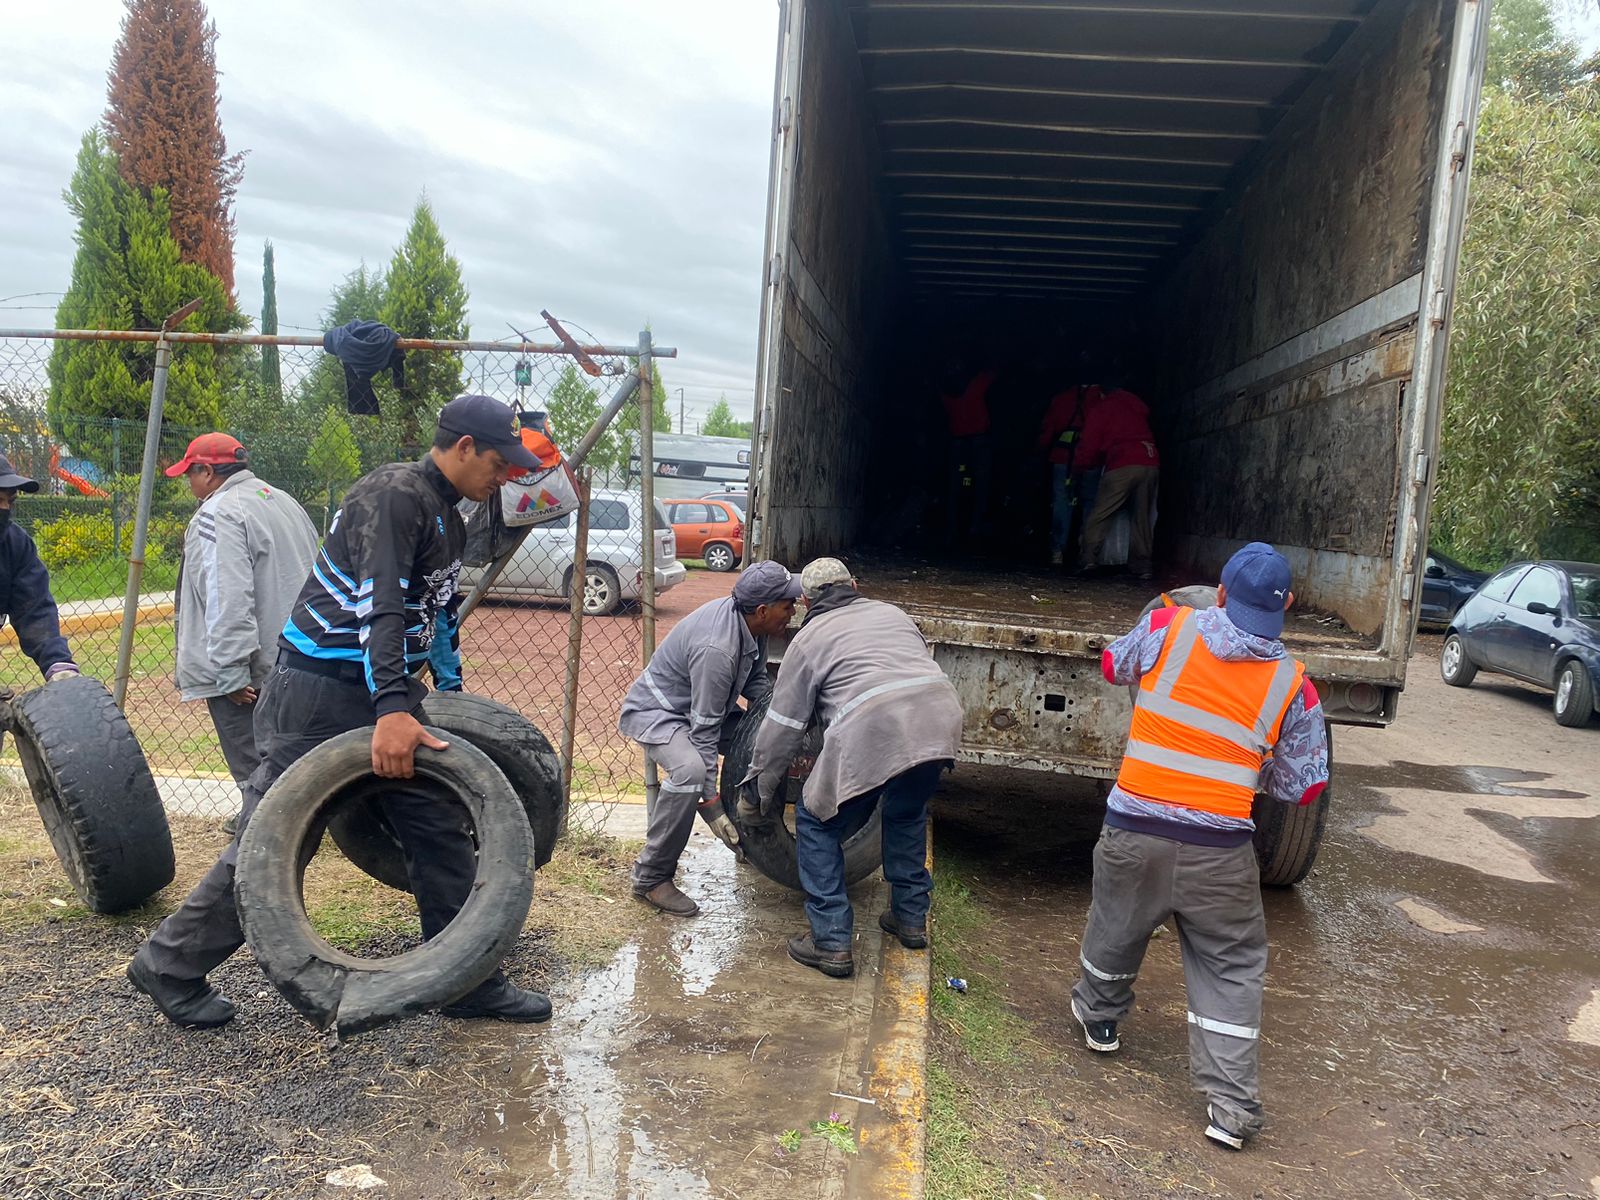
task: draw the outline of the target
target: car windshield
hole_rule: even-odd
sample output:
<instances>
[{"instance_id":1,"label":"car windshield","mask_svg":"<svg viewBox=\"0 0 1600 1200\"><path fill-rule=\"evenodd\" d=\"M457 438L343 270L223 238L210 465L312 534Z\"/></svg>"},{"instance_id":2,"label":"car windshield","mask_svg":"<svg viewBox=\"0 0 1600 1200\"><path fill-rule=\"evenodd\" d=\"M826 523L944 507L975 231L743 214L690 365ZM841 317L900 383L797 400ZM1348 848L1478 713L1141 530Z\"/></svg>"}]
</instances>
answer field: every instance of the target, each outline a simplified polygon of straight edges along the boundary
<instances>
[{"instance_id":1,"label":"car windshield","mask_svg":"<svg viewBox=\"0 0 1600 1200\"><path fill-rule=\"evenodd\" d=\"M1600 574L1574 572L1570 576L1576 613L1580 618L1600 619Z\"/></svg>"}]
</instances>

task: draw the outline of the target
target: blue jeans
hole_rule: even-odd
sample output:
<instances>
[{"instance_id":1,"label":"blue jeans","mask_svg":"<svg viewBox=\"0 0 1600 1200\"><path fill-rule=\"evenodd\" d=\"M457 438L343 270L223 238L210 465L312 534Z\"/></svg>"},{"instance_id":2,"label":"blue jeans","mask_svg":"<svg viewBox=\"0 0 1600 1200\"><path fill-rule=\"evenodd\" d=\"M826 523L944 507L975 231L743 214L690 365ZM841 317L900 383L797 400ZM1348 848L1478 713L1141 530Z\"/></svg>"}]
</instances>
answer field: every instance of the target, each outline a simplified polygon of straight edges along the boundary
<instances>
[{"instance_id":1,"label":"blue jeans","mask_svg":"<svg viewBox=\"0 0 1600 1200\"><path fill-rule=\"evenodd\" d=\"M800 803L795 810L799 877L807 895L806 910L816 948L829 951L850 950L853 936L853 913L845 883L843 843L867 823L881 796L883 871L891 887L891 909L901 926L923 928L929 911L932 880L926 864L928 805L945 764L936 761L917 765L886 782L881 788L845 802L831 820L819 820Z\"/></svg>"},{"instance_id":2,"label":"blue jeans","mask_svg":"<svg viewBox=\"0 0 1600 1200\"><path fill-rule=\"evenodd\" d=\"M1072 465L1051 463L1052 487L1052 513L1051 550L1064 553L1068 548L1076 499L1075 490L1072 486Z\"/></svg>"}]
</instances>

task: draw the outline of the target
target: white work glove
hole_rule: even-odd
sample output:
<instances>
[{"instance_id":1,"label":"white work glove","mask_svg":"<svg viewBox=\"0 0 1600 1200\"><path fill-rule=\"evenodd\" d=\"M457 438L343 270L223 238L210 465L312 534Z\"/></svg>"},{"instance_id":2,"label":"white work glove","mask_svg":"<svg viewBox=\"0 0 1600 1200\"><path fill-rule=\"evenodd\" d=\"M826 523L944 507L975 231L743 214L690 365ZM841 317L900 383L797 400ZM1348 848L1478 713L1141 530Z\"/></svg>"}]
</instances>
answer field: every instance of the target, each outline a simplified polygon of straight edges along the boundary
<instances>
[{"instance_id":1,"label":"white work glove","mask_svg":"<svg viewBox=\"0 0 1600 1200\"><path fill-rule=\"evenodd\" d=\"M740 853L739 845L740 839L738 828L729 817L723 807L719 796L705 797L700 803L699 809L700 814L714 835L737 854Z\"/></svg>"},{"instance_id":2,"label":"white work glove","mask_svg":"<svg viewBox=\"0 0 1600 1200\"><path fill-rule=\"evenodd\" d=\"M80 675L79 669L73 664L68 663L54 665L46 675L46 684L57 680Z\"/></svg>"}]
</instances>

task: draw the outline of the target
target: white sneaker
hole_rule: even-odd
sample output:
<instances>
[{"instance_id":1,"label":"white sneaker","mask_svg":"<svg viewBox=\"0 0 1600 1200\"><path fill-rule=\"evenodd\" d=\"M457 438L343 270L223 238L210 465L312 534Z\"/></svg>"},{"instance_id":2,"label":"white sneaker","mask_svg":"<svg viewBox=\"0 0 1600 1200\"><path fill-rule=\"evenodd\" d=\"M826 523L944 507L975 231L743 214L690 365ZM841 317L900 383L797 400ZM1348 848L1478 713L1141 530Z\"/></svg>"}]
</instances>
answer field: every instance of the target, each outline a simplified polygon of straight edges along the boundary
<instances>
[{"instance_id":1,"label":"white sneaker","mask_svg":"<svg viewBox=\"0 0 1600 1200\"><path fill-rule=\"evenodd\" d=\"M1241 1136L1233 1133L1218 1125L1215 1118L1213 1106L1208 1105L1208 1125L1205 1131L1205 1136L1213 1141L1236 1151L1241 1151L1244 1147L1245 1139Z\"/></svg>"}]
</instances>

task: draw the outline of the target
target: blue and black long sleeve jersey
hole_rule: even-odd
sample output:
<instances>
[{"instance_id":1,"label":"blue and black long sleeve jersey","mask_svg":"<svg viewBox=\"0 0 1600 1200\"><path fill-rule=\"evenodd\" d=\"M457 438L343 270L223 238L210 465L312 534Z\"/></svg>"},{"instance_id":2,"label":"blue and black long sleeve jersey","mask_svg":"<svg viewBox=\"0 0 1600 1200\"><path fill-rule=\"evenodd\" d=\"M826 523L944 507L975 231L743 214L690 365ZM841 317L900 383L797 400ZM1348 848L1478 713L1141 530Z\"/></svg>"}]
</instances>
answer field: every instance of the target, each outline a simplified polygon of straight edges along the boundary
<instances>
[{"instance_id":1,"label":"blue and black long sleeve jersey","mask_svg":"<svg viewBox=\"0 0 1600 1200\"><path fill-rule=\"evenodd\" d=\"M73 663L68 646L60 631L58 607L50 591L48 574L29 535L13 522L7 521L0 529L0 625L8 618L15 629L21 650L37 664L41 673L47 675L54 666Z\"/></svg>"},{"instance_id":2,"label":"blue and black long sleeve jersey","mask_svg":"<svg viewBox=\"0 0 1600 1200\"><path fill-rule=\"evenodd\" d=\"M455 508L460 496L429 455L418 462L388 464L360 479L346 496L286 622L279 644L301 655L335 665L348 664L364 678L377 716L414 709L427 691L414 676L426 665L435 636L455 637L457 583L465 544L465 527Z\"/></svg>"}]
</instances>

